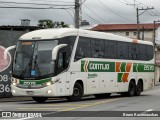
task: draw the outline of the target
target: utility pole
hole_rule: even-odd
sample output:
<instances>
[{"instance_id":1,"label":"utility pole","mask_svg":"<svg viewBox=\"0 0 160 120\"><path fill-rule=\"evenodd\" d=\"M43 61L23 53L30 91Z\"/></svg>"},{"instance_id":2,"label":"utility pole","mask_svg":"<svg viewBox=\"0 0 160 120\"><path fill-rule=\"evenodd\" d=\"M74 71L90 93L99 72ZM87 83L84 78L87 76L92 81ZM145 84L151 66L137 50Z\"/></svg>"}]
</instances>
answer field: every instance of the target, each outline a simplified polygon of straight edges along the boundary
<instances>
[{"instance_id":1,"label":"utility pole","mask_svg":"<svg viewBox=\"0 0 160 120\"><path fill-rule=\"evenodd\" d=\"M156 39L156 23L160 22L160 20L156 20L158 21L154 21L153 35L153 43L154 47L155 61L155 69L156 67L155 71L156 69L155 74L155 79L154 77L155 81L154 79L154 84L156 84L157 77L157 75L159 80L159 78L158 74L159 76L159 69L158 68L160 67L157 67L157 61L156 63L157 56L157 52Z\"/></svg>"},{"instance_id":2,"label":"utility pole","mask_svg":"<svg viewBox=\"0 0 160 120\"><path fill-rule=\"evenodd\" d=\"M139 16L141 15L148 10L153 9L155 9L153 7L149 8L148 6L147 8L143 8L139 9L139 8L136 9L137 17L137 39L140 39L140 34L139 25L140 21L139 20ZM139 14L139 10L143 11L143 12Z\"/></svg>"},{"instance_id":3,"label":"utility pole","mask_svg":"<svg viewBox=\"0 0 160 120\"><path fill-rule=\"evenodd\" d=\"M75 28L79 28L80 24L80 13L79 15L80 11L80 5L79 0L75 0Z\"/></svg>"},{"instance_id":4,"label":"utility pole","mask_svg":"<svg viewBox=\"0 0 160 120\"><path fill-rule=\"evenodd\" d=\"M156 20L158 21L154 21L153 36L153 43L155 47L156 45L156 23L160 23L160 20Z\"/></svg>"}]
</instances>

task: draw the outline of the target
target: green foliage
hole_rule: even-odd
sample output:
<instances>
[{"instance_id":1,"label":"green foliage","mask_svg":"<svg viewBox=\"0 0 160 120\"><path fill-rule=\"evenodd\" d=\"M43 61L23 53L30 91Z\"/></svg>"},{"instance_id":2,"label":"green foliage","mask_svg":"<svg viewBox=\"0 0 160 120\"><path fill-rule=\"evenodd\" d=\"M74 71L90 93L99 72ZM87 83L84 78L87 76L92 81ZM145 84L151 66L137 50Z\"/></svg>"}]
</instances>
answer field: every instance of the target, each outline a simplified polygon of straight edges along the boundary
<instances>
[{"instance_id":1,"label":"green foliage","mask_svg":"<svg viewBox=\"0 0 160 120\"><path fill-rule=\"evenodd\" d=\"M42 19L44 20L40 20L38 21L38 25L39 27L50 28L68 28L69 26L62 21L63 22L56 22L58 21L53 22L52 20L48 19Z\"/></svg>"}]
</instances>

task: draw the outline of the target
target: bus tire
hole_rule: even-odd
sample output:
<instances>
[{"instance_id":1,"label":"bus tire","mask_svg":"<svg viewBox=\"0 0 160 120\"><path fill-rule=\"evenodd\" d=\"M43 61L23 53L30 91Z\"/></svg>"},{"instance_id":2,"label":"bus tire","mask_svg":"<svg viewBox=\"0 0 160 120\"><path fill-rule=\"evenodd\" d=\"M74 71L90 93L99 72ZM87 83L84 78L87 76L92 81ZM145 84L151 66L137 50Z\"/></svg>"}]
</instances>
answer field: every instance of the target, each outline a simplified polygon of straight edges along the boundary
<instances>
[{"instance_id":1,"label":"bus tire","mask_svg":"<svg viewBox=\"0 0 160 120\"><path fill-rule=\"evenodd\" d=\"M45 97L32 97L33 100L39 103L43 103L49 98Z\"/></svg>"},{"instance_id":2,"label":"bus tire","mask_svg":"<svg viewBox=\"0 0 160 120\"><path fill-rule=\"evenodd\" d=\"M105 98L110 97L111 93L107 93L103 94L97 94L93 95L96 97L94 98L100 99L101 98Z\"/></svg>"},{"instance_id":3,"label":"bus tire","mask_svg":"<svg viewBox=\"0 0 160 120\"><path fill-rule=\"evenodd\" d=\"M141 94L143 87L142 89L143 83L139 80L136 87L136 94L134 95L139 96Z\"/></svg>"},{"instance_id":4,"label":"bus tire","mask_svg":"<svg viewBox=\"0 0 160 120\"><path fill-rule=\"evenodd\" d=\"M128 96L131 97L135 95L136 93L136 86L134 82L133 81L132 79L129 84L128 92Z\"/></svg>"},{"instance_id":5,"label":"bus tire","mask_svg":"<svg viewBox=\"0 0 160 120\"><path fill-rule=\"evenodd\" d=\"M83 89L81 85L82 84L80 84L77 82L76 82L73 89L73 95L71 96L66 97L67 100L71 102L76 101L82 100L81 99L81 98L83 94Z\"/></svg>"}]
</instances>

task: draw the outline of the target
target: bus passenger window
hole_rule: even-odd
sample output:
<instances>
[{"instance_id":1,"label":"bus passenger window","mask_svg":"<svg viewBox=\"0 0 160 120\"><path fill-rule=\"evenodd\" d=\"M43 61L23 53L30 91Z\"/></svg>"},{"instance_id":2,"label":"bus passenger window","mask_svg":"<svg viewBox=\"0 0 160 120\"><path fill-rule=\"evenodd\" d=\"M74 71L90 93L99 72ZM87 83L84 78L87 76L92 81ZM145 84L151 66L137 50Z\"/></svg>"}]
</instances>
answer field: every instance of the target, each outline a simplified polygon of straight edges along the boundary
<instances>
[{"instance_id":1,"label":"bus passenger window","mask_svg":"<svg viewBox=\"0 0 160 120\"><path fill-rule=\"evenodd\" d=\"M117 42L108 40L106 41L105 42L105 58L116 59L117 59Z\"/></svg>"},{"instance_id":2,"label":"bus passenger window","mask_svg":"<svg viewBox=\"0 0 160 120\"><path fill-rule=\"evenodd\" d=\"M83 58L87 58L88 56L88 59L91 55L90 48L90 39L88 38L80 37L78 43L75 56L75 60L73 61L77 61Z\"/></svg>"},{"instance_id":3,"label":"bus passenger window","mask_svg":"<svg viewBox=\"0 0 160 120\"><path fill-rule=\"evenodd\" d=\"M142 44L139 44L138 47L139 48L138 51L139 55L138 53L138 60L147 60L147 46Z\"/></svg>"},{"instance_id":4,"label":"bus passenger window","mask_svg":"<svg viewBox=\"0 0 160 120\"><path fill-rule=\"evenodd\" d=\"M138 60L138 45L134 44L132 44L130 49L131 55L131 59L134 60Z\"/></svg>"},{"instance_id":5,"label":"bus passenger window","mask_svg":"<svg viewBox=\"0 0 160 120\"><path fill-rule=\"evenodd\" d=\"M91 45L92 57L95 58L104 58L104 52L105 54L104 49L104 40L94 39L91 40Z\"/></svg>"},{"instance_id":6,"label":"bus passenger window","mask_svg":"<svg viewBox=\"0 0 160 120\"><path fill-rule=\"evenodd\" d=\"M153 59L154 53L154 51L153 46L148 45L147 48L147 54L148 58L147 56L148 60L149 60Z\"/></svg>"}]
</instances>

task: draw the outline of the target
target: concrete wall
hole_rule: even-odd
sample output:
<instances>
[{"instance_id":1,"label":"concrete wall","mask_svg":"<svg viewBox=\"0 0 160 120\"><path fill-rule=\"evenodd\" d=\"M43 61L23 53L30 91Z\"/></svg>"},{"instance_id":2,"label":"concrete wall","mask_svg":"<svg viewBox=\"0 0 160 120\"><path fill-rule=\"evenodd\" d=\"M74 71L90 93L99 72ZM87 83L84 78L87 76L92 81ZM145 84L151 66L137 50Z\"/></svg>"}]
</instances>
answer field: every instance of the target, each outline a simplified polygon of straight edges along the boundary
<instances>
[{"instance_id":1,"label":"concrete wall","mask_svg":"<svg viewBox=\"0 0 160 120\"><path fill-rule=\"evenodd\" d=\"M0 30L0 46L1 48L3 47L7 48L8 47L16 44L18 40L19 37L23 34L27 32L28 31L18 31L4 30ZM6 69L3 71L4 70L0 70L0 97L10 97L12 96L10 87L11 81L11 73L10 75L11 67L13 65L9 64L11 65ZM5 59L3 59L3 55L2 48L0 52L1 53L0 56L0 60L1 66L3 62L1 62ZM11 57L12 60L13 56L14 50L12 50L10 51Z\"/></svg>"}]
</instances>

